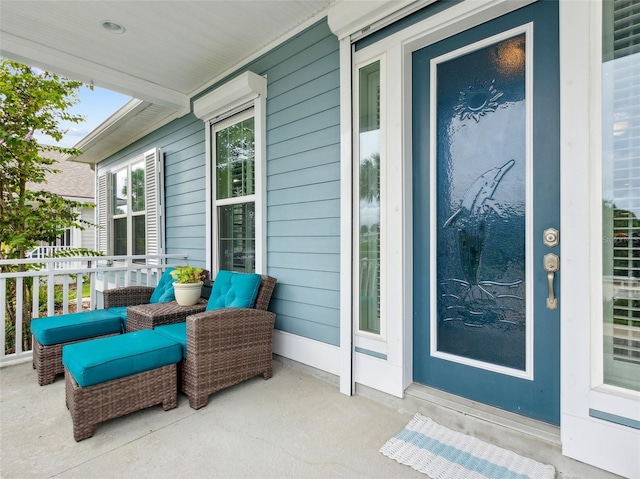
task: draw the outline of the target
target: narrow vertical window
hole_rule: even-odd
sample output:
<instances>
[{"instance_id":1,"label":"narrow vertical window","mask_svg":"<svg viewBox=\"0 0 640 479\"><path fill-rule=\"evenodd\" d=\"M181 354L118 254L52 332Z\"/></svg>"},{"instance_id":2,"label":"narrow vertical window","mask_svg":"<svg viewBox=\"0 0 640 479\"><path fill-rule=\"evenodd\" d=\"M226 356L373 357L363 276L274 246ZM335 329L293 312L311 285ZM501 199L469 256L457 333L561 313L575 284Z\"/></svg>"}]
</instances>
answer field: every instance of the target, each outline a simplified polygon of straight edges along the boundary
<instances>
[{"instance_id":1,"label":"narrow vertical window","mask_svg":"<svg viewBox=\"0 0 640 479\"><path fill-rule=\"evenodd\" d=\"M605 384L640 391L640 91L637 87L640 83L640 4L626 0L605 0L603 4L603 35L602 95L603 133L602 175L603 240L604 307L603 314L603 378Z\"/></svg>"},{"instance_id":2,"label":"narrow vertical window","mask_svg":"<svg viewBox=\"0 0 640 479\"><path fill-rule=\"evenodd\" d=\"M358 131L358 163L355 175L358 183L357 192L357 237L356 252L358 277L359 317L359 331L379 335L381 331L380 302L380 243L381 226L380 203L381 197L380 178L381 156L381 84L381 64L379 60L360 68L358 72L358 111L357 115Z\"/></svg>"},{"instance_id":3,"label":"narrow vertical window","mask_svg":"<svg viewBox=\"0 0 640 479\"><path fill-rule=\"evenodd\" d=\"M216 204L218 224L218 264L220 269L242 272L255 272L255 134L253 108L213 126L214 128L215 176L216 188Z\"/></svg>"},{"instance_id":4,"label":"narrow vertical window","mask_svg":"<svg viewBox=\"0 0 640 479\"><path fill-rule=\"evenodd\" d=\"M112 200L113 220L114 254L119 255L146 255L146 230L145 167L144 161L140 161L118 171L113 174L113 193Z\"/></svg>"}]
</instances>

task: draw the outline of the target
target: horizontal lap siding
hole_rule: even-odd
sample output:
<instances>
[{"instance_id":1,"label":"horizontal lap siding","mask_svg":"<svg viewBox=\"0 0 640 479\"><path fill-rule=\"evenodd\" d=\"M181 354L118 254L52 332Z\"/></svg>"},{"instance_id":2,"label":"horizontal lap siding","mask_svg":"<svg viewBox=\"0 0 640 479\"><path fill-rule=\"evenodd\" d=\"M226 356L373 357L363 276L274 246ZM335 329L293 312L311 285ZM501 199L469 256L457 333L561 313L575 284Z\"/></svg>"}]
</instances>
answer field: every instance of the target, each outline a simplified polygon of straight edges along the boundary
<instances>
[{"instance_id":1,"label":"horizontal lap siding","mask_svg":"<svg viewBox=\"0 0 640 479\"><path fill-rule=\"evenodd\" d=\"M191 264L198 266L205 266L205 226L206 222L205 211L205 139L203 122L190 114L168 124L143 138L99 164L98 174L155 147L162 148L164 159L165 229L166 253L186 253Z\"/></svg>"},{"instance_id":2,"label":"horizontal lap siding","mask_svg":"<svg viewBox=\"0 0 640 479\"><path fill-rule=\"evenodd\" d=\"M257 61L251 70L267 76L268 85L267 108L267 253L268 273L279 279L270 307L276 314L276 329L339 346L340 150L339 101L339 44L324 20L282 45Z\"/></svg>"},{"instance_id":3,"label":"horizontal lap siding","mask_svg":"<svg viewBox=\"0 0 640 479\"><path fill-rule=\"evenodd\" d=\"M339 43L323 20L260 57L212 87L217 88L238 74L248 70L267 77L267 257L268 273L278 279L270 307L277 314L276 329L335 345L339 345L340 153L339 98ZM166 238L168 253L186 252L195 265L205 265L205 202L207 187L205 183L205 128L202 121L189 114L156 131L106 161L105 165L124 160L153 147L162 147L165 157Z\"/></svg>"}]
</instances>

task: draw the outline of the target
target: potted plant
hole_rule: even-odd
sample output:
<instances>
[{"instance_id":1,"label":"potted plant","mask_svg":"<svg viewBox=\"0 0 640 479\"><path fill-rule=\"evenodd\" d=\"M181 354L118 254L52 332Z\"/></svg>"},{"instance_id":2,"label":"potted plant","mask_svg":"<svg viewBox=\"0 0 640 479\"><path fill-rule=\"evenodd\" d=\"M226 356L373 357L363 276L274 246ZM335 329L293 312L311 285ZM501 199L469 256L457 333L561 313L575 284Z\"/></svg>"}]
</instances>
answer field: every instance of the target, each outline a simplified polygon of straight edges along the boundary
<instances>
[{"instance_id":1,"label":"potted plant","mask_svg":"<svg viewBox=\"0 0 640 479\"><path fill-rule=\"evenodd\" d=\"M189 265L176 267L170 274L174 281L173 286L176 300L179 305L186 306L193 305L197 302L201 295L201 290L206 274L202 268L194 267Z\"/></svg>"}]
</instances>

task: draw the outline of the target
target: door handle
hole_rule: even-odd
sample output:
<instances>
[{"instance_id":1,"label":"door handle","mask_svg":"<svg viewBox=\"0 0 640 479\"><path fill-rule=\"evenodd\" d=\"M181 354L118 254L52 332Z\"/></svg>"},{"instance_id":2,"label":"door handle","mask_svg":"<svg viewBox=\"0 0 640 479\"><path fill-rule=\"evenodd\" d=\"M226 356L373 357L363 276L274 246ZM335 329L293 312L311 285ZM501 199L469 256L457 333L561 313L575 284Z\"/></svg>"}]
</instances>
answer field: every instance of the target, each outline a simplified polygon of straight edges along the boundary
<instances>
[{"instance_id":1,"label":"door handle","mask_svg":"<svg viewBox=\"0 0 640 479\"><path fill-rule=\"evenodd\" d=\"M553 285L554 287L554 282L555 272L559 270L559 258L556 254L552 253L548 253L543 257L544 264L544 268L547 272L547 276L549 292L547 297L546 304L547 308L553 310L557 309L557 299L554 294Z\"/></svg>"}]
</instances>

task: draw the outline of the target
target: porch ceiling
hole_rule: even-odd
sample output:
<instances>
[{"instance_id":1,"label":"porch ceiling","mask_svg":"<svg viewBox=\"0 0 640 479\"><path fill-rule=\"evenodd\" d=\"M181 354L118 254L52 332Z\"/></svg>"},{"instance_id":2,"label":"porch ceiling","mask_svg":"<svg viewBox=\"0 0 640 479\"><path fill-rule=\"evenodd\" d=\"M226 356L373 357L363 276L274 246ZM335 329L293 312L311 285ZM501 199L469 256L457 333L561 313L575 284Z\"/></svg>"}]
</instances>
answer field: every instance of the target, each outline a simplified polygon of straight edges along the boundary
<instances>
[{"instance_id":1,"label":"porch ceiling","mask_svg":"<svg viewBox=\"0 0 640 479\"><path fill-rule=\"evenodd\" d=\"M327 9L334 0L207 0L203 1L175 0L96 1L91 0L3 0L0 4L0 55L76 79L128 95L182 114L189 112L189 97L229 70ZM119 24L126 28L123 34L110 33L102 25L105 20Z\"/></svg>"}]
</instances>

